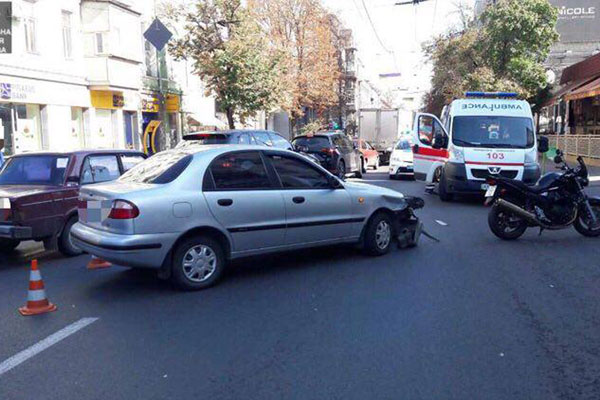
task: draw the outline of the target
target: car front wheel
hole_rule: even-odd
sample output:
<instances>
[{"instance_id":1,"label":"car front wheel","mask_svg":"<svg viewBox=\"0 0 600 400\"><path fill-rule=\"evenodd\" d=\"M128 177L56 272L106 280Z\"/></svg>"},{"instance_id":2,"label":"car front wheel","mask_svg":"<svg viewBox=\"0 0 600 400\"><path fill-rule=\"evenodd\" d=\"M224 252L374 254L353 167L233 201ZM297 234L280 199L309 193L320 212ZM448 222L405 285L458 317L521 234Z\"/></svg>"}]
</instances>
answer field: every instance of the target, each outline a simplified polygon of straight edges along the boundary
<instances>
[{"instance_id":1,"label":"car front wheel","mask_svg":"<svg viewBox=\"0 0 600 400\"><path fill-rule=\"evenodd\" d=\"M374 216L368 223L364 236L364 249L367 254L373 256L380 256L388 253L391 247L393 236L392 220L387 214L381 213Z\"/></svg>"},{"instance_id":2,"label":"car front wheel","mask_svg":"<svg viewBox=\"0 0 600 400\"><path fill-rule=\"evenodd\" d=\"M206 288L216 283L221 277L225 267L225 258L224 251L221 244L217 241L207 236L196 236L185 240L180 244L176 248L173 259L172 272L172 278L175 284L180 288L184 290L198 290Z\"/></svg>"}]
</instances>

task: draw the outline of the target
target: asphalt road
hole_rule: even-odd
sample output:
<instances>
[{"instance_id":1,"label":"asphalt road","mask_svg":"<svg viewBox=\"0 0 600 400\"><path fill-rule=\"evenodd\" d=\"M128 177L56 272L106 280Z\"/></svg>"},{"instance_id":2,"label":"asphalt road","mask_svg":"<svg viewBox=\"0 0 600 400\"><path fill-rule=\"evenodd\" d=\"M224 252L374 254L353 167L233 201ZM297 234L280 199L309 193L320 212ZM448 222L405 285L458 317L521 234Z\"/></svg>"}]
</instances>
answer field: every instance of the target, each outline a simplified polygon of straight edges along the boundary
<instances>
[{"instance_id":1,"label":"asphalt road","mask_svg":"<svg viewBox=\"0 0 600 400\"><path fill-rule=\"evenodd\" d=\"M365 257L350 247L337 247L245 260L234 265L219 286L200 292L182 294L149 273L115 267L107 270L86 271L87 256L65 259L53 254L40 254L37 246L25 244L16 255L0 260L0 363L81 319L92 317L99 319L0 375L0 400L58 399L423 399L600 399L600 240L582 238L575 231L545 232L541 237L533 230L514 243L501 242L489 232L486 220L487 210L476 201L442 203L436 196L424 195L427 207L419 213L430 232L441 239L441 244L424 239L417 249L398 250L378 259ZM59 307L57 312L27 319L16 312L25 301L28 278L27 259L38 256L49 297ZM423 184L409 181L391 182L384 173L368 173L366 179L408 194L423 195ZM600 195L600 186L589 191Z\"/></svg>"}]
</instances>

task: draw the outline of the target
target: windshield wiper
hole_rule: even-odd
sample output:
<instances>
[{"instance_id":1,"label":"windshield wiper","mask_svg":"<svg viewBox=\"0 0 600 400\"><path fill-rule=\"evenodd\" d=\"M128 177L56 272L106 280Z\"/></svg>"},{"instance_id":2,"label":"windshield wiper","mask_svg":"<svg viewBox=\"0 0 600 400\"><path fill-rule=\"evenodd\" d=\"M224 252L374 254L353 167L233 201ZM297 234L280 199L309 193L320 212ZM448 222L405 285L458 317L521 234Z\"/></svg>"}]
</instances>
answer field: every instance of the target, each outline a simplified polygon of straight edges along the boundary
<instances>
[{"instance_id":1,"label":"windshield wiper","mask_svg":"<svg viewBox=\"0 0 600 400\"><path fill-rule=\"evenodd\" d=\"M461 139L455 138L453 138L453 142L458 145L469 146L475 147L479 145L480 144L474 143L472 143Z\"/></svg>"}]
</instances>

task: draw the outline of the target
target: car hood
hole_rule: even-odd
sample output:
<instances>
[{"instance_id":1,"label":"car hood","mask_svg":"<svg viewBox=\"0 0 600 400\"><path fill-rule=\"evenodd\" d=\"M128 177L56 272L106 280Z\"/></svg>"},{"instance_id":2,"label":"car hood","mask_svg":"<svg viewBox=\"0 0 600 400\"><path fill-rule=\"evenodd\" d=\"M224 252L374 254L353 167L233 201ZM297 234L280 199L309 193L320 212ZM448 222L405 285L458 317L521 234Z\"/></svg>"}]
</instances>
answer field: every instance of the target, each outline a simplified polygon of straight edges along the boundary
<instances>
[{"instance_id":1,"label":"car hood","mask_svg":"<svg viewBox=\"0 0 600 400\"><path fill-rule=\"evenodd\" d=\"M0 185L0 198L15 198L28 196L56 191L61 189L61 187L42 185Z\"/></svg>"},{"instance_id":2,"label":"car hood","mask_svg":"<svg viewBox=\"0 0 600 400\"><path fill-rule=\"evenodd\" d=\"M361 194L378 195L385 196L386 198L403 200L404 196L403 194L393 190L378 186L365 183L353 182L343 182L346 189L356 194Z\"/></svg>"}]
</instances>

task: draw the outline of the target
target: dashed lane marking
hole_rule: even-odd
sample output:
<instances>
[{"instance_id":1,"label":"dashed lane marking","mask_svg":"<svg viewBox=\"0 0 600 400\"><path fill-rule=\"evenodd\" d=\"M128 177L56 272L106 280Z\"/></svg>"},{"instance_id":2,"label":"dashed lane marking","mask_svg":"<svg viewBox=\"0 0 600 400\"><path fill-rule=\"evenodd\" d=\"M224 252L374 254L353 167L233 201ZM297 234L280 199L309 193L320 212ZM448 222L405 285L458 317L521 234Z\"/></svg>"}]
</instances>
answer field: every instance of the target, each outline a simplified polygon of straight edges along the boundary
<instances>
[{"instance_id":1,"label":"dashed lane marking","mask_svg":"<svg viewBox=\"0 0 600 400\"><path fill-rule=\"evenodd\" d=\"M74 323L58 331L35 344L0 363L0 376L50 347L89 325L98 320L100 318L82 318Z\"/></svg>"}]
</instances>

